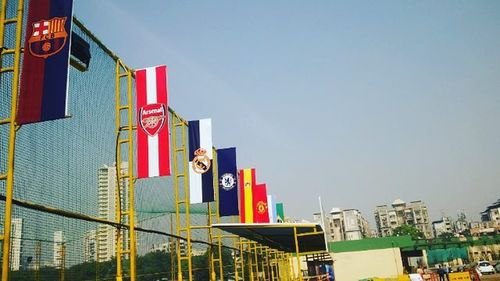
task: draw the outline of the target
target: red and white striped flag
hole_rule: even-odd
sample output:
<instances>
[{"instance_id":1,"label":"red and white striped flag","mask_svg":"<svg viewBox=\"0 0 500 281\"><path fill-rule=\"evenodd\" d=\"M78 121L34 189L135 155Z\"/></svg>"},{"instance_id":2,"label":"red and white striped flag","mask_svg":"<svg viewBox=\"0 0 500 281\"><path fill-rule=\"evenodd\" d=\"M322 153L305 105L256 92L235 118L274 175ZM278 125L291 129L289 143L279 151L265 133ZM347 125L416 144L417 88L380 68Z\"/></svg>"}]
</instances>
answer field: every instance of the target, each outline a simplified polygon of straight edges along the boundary
<instances>
[{"instance_id":1,"label":"red and white striped flag","mask_svg":"<svg viewBox=\"0 0 500 281\"><path fill-rule=\"evenodd\" d=\"M145 178L159 176L168 176L171 174L170 167L170 148L169 137L168 114L167 68L164 64L163 66L152 67L136 70L136 74L137 118L137 165L138 169L137 178Z\"/></svg>"}]
</instances>

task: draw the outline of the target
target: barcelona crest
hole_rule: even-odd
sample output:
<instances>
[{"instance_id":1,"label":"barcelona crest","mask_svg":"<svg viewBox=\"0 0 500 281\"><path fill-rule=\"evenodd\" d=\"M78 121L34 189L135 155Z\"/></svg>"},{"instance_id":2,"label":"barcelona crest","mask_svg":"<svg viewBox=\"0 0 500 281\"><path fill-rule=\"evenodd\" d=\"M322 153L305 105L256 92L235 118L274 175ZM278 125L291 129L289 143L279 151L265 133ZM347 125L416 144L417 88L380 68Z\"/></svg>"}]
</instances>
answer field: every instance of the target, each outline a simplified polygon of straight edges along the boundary
<instances>
[{"instance_id":1,"label":"barcelona crest","mask_svg":"<svg viewBox=\"0 0 500 281\"><path fill-rule=\"evenodd\" d=\"M155 103L151 104L148 104L140 108L139 117L140 123L140 127L150 136L154 136L158 134L163 127L165 123L166 115L167 117L167 112L165 104L159 103Z\"/></svg>"},{"instance_id":2,"label":"barcelona crest","mask_svg":"<svg viewBox=\"0 0 500 281\"><path fill-rule=\"evenodd\" d=\"M68 34L65 29L67 17L55 17L48 20L43 20L36 22L32 23L32 32L31 36L28 40L29 46L29 51L33 56L37 57L46 58L59 52L65 45L67 40Z\"/></svg>"}]
</instances>

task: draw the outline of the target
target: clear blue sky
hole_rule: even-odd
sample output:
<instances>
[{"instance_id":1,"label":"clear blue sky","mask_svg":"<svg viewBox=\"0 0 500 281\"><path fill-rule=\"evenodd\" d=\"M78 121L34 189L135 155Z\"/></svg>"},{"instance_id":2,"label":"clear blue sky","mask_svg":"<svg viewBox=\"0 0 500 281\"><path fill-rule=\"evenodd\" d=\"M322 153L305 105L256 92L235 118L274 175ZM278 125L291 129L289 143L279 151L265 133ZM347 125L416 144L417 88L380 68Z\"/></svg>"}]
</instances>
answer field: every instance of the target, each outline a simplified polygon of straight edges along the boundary
<instances>
[{"instance_id":1,"label":"clear blue sky","mask_svg":"<svg viewBox=\"0 0 500 281\"><path fill-rule=\"evenodd\" d=\"M308 219L318 210L318 195L323 198L324 207L357 208L373 222L373 207L401 198L406 201L422 199L427 204L433 221L443 214L454 216L459 208L474 218L500 195L500 1L494 1L232 1L120 1L76 0L75 14L131 67L138 68L161 64L168 64L171 106L187 119L213 118L214 144L218 147L237 146L239 167L256 167L258 181L267 183L270 191L283 201L288 215Z\"/></svg>"}]
</instances>

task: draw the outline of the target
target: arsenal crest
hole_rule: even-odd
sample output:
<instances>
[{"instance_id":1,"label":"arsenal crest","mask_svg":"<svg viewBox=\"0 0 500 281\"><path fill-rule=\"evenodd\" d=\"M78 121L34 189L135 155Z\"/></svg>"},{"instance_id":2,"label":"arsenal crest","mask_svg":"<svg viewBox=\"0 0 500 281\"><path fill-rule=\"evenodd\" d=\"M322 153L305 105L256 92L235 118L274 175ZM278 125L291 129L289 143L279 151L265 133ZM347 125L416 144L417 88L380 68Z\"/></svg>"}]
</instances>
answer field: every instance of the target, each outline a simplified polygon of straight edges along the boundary
<instances>
[{"instance_id":1,"label":"arsenal crest","mask_svg":"<svg viewBox=\"0 0 500 281\"><path fill-rule=\"evenodd\" d=\"M234 188L236 184L236 180L234 175L230 173L224 173L220 178L220 184L221 188L227 191L228 191Z\"/></svg>"},{"instance_id":2,"label":"arsenal crest","mask_svg":"<svg viewBox=\"0 0 500 281\"><path fill-rule=\"evenodd\" d=\"M266 212L267 208L267 204L266 203L262 201L258 201L256 205L257 210L258 214L262 215Z\"/></svg>"},{"instance_id":3,"label":"arsenal crest","mask_svg":"<svg viewBox=\"0 0 500 281\"><path fill-rule=\"evenodd\" d=\"M32 28L32 36L28 39L29 47L29 51L33 56L37 57L46 58L59 52L65 45L67 40L68 34L65 29L65 25L67 17L57 17L47 20L42 20L38 22L33 23Z\"/></svg>"},{"instance_id":4,"label":"arsenal crest","mask_svg":"<svg viewBox=\"0 0 500 281\"><path fill-rule=\"evenodd\" d=\"M202 174L206 172L210 169L211 163L209 158L206 154L206 150L202 148L199 148L194 152L195 156L192 162L192 167L195 173Z\"/></svg>"},{"instance_id":5,"label":"arsenal crest","mask_svg":"<svg viewBox=\"0 0 500 281\"><path fill-rule=\"evenodd\" d=\"M165 124L165 120L167 115L166 105L158 103L153 104L148 104L140 108L139 117L140 121L139 123L142 130L146 132L150 136L154 136L158 134Z\"/></svg>"}]
</instances>

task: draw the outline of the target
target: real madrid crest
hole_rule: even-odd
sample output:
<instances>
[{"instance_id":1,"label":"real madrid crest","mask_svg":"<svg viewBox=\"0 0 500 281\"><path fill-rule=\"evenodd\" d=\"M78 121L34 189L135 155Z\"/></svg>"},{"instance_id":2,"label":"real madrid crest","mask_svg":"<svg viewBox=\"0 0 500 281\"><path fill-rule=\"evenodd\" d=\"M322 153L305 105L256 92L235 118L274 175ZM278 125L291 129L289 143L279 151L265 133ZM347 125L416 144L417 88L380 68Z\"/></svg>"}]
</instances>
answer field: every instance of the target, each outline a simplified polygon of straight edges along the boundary
<instances>
[{"instance_id":1,"label":"real madrid crest","mask_svg":"<svg viewBox=\"0 0 500 281\"><path fill-rule=\"evenodd\" d=\"M194 152L195 156L192 162L192 167L195 173L202 174L206 172L210 169L211 163L209 158L206 154L206 150L202 148L199 148Z\"/></svg>"},{"instance_id":2,"label":"real madrid crest","mask_svg":"<svg viewBox=\"0 0 500 281\"><path fill-rule=\"evenodd\" d=\"M258 214L262 215L263 214L265 213L267 209L267 205L266 203L262 201L258 201L256 207Z\"/></svg>"},{"instance_id":3,"label":"real madrid crest","mask_svg":"<svg viewBox=\"0 0 500 281\"><path fill-rule=\"evenodd\" d=\"M221 188L227 191L228 191L234 188L236 184L236 180L234 175L230 173L225 173L220 177L220 181L219 186L220 184Z\"/></svg>"}]
</instances>

